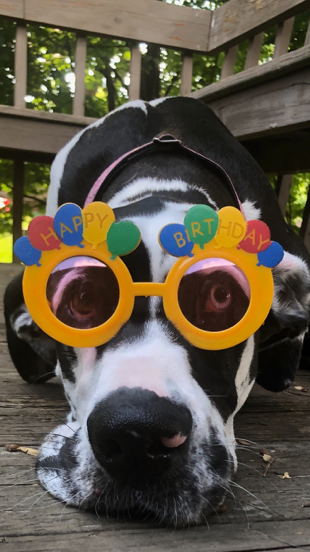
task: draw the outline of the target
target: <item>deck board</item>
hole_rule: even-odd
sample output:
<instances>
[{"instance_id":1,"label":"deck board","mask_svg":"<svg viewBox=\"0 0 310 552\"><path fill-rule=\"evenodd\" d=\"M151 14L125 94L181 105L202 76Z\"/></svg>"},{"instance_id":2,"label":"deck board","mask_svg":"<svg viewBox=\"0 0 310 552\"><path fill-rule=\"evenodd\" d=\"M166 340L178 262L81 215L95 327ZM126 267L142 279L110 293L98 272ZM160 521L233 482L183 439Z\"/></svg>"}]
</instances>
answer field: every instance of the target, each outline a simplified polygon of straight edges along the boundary
<instances>
[{"instance_id":1,"label":"deck board","mask_svg":"<svg viewBox=\"0 0 310 552\"><path fill-rule=\"evenodd\" d=\"M298 548L310 551L310 507L302 507L310 502L310 371L298 374L297 383L307 388L307 392L298 391L293 387L281 394L273 394L256 387L236 420L236 434L238 438L252 441L251 445L241 445L238 454L240 465L232 490L235 496L227 496L226 511L208 518L209 525L174 531L135 521L99 518L94 514L79 511L55 500L43 490L36 479L34 470L35 458L19 452L11 453L5 450L5 444L14 443L38 448L46 434L64 419L67 408L60 384L56 379L44 385L31 385L24 383L15 371L6 348L4 323L1 317L0 326L0 506L0 543L5 551L25 552L83 550L114 552L136 550L192 552L225 552L283 550L289 551ZM0 292L2 296L6 284L19 269L11 265L0 265ZM259 453L264 447L277 457L267 476L263 477L265 466ZM291 479L280 479L284 472L289 472Z\"/></svg>"}]
</instances>

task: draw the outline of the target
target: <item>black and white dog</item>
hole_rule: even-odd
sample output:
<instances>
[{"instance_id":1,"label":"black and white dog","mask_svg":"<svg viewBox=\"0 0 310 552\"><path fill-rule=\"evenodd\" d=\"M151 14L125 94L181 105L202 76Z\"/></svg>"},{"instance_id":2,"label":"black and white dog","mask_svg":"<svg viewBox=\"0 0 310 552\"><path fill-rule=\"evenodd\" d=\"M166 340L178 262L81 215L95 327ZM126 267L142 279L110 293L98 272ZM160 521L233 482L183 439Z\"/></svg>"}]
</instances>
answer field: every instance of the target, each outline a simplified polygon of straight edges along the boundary
<instances>
[{"instance_id":1,"label":"black and white dog","mask_svg":"<svg viewBox=\"0 0 310 552\"><path fill-rule=\"evenodd\" d=\"M272 308L264 325L245 342L226 350L208 351L196 348L188 343L165 317L161 298L139 298L130 319L110 342L95 348L73 348L57 343L41 332L31 319L23 301L20 276L8 286L5 297L5 309L8 343L12 358L21 376L28 382L43 382L55 374L62 379L71 410L68 420L49 435L41 447L37 470L40 481L53 495L71 505L109 513L130 511L175 526L200 523L221 504L231 476L237 465L233 425L235 415L245 401L255 381L273 391L284 390L292 382L299 363L303 340L308 325L310 292L309 257L301 241L285 223L274 194L262 170L206 105L190 98L168 98L149 102L137 101L126 104L76 135L58 154L52 166L47 213L53 217L59 205L70 201L83 206L89 190L102 172L125 153L149 142L161 133L171 134L188 147L210 158L223 167L233 181L247 219L261 219L270 226L272 239L281 243L285 251L284 259L274 271L275 293ZM173 258L162 251L157 240L158 233L165 224L183 221L185 212L195 204L207 204L216 210L235 203L219 174L185 151L151 151L127 163L107 187L101 188L99 199L114 208L117 220L131 220L140 228L142 239L139 247L124 259L134 281L163 282L174 262Z\"/></svg>"}]
</instances>

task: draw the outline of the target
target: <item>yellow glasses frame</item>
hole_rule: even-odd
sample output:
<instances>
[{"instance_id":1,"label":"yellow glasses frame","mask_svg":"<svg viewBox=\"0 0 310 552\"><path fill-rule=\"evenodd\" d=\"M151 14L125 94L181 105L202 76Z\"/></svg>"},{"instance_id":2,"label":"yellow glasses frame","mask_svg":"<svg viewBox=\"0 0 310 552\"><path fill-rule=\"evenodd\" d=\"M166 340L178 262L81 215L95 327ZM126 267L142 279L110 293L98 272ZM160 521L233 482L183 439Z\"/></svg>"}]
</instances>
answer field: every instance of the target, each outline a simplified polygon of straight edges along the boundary
<instances>
[{"instance_id":1,"label":"yellow glasses frame","mask_svg":"<svg viewBox=\"0 0 310 552\"><path fill-rule=\"evenodd\" d=\"M163 305L166 316L189 342L198 348L210 350L220 350L235 346L250 337L264 322L270 310L273 297L273 278L271 270L263 266L257 266L257 256L236 247L218 248L213 244L207 243L202 250L198 245L194 246L192 257L184 257L177 260L170 270L164 283L144 282L133 282L131 274L119 256L112 260L105 241L95 249L85 240L81 243L84 247L61 245L60 250L43 251L41 259L42 266L27 266L23 277L23 291L26 305L33 319L43 331L57 341L73 347L93 347L101 345L111 340L131 316L134 306L135 296L158 296L163 298ZM119 287L119 302L113 315L102 325L89 329L78 329L68 326L56 318L50 308L46 293L47 283L50 275L59 263L69 258L82 255L94 258L106 264L116 276ZM243 271L250 285L250 304L243 318L235 325L223 331L215 332L205 331L194 326L184 316L178 303L178 290L181 279L192 265L207 258L218 258L225 259L235 264Z\"/></svg>"}]
</instances>

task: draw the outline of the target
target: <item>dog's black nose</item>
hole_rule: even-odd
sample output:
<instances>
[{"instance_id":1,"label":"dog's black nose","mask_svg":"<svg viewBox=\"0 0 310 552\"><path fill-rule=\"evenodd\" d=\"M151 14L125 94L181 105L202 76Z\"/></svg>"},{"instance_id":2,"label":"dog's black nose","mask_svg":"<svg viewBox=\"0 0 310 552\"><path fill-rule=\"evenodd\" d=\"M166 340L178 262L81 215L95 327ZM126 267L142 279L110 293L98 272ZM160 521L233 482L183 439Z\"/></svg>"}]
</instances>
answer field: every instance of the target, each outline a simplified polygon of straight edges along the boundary
<instances>
[{"instance_id":1,"label":"dog's black nose","mask_svg":"<svg viewBox=\"0 0 310 552\"><path fill-rule=\"evenodd\" d=\"M89 439L95 456L100 464L116 479L132 486L138 486L146 481L162 475L177 464L183 465L187 454L190 433L192 428L192 415L186 406L176 403L165 397L160 397L153 392L139 388L130 389L126 388L120 388L98 404L89 416L87 423Z\"/></svg>"}]
</instances>

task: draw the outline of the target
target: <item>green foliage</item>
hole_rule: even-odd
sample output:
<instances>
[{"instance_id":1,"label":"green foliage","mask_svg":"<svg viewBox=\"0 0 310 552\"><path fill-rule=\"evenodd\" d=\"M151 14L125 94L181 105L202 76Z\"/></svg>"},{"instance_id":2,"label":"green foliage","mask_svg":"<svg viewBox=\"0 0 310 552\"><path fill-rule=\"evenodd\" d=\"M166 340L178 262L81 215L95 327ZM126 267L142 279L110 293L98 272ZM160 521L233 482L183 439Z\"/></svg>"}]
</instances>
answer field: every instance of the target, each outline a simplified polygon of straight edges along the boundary
<instances>
[{"instance_id":1,"label":"green foliage","mask_svg":"<svg viewBox=\"0 0 310 552\"><path fill-rule=\"evenodd\" d=\"M40 214L44 214L49 180L49 175L50 169L49 165L37 163L25 163L25 176L24 199L23 209L24 219L29 221L32 217ZM4 192L12 202L13 180L13 161L2 159L0 163L0 191ZM0 209L0 234L10 232L12 232L12 214L11 210Z\"/></svg>"},{"instance_id":2,"label":"green foliage","mask_svg":"<svg viewBox=\"0 0 310 552\"><path fill-rule=\"evenodd\" d=\"M14 79L14 54L15 46L14 42L15 38L15 23L0 17L0 95L0 103L6 105L13 105Z\"/></svg>"},{"instance_id":3,"label":"green foliage","mask_svg":"<svg viewBox=\"0 0 310 552\"><path fill-rule=\"evenodd\" d=\"M298 234L302 223L302 218L303 212L307 199L309 189L310 181L310 173L302 174L304 173L299 173L294 175L290 196L287 208L286 217L287 221Z\"/></svg>"}]
</instances>

